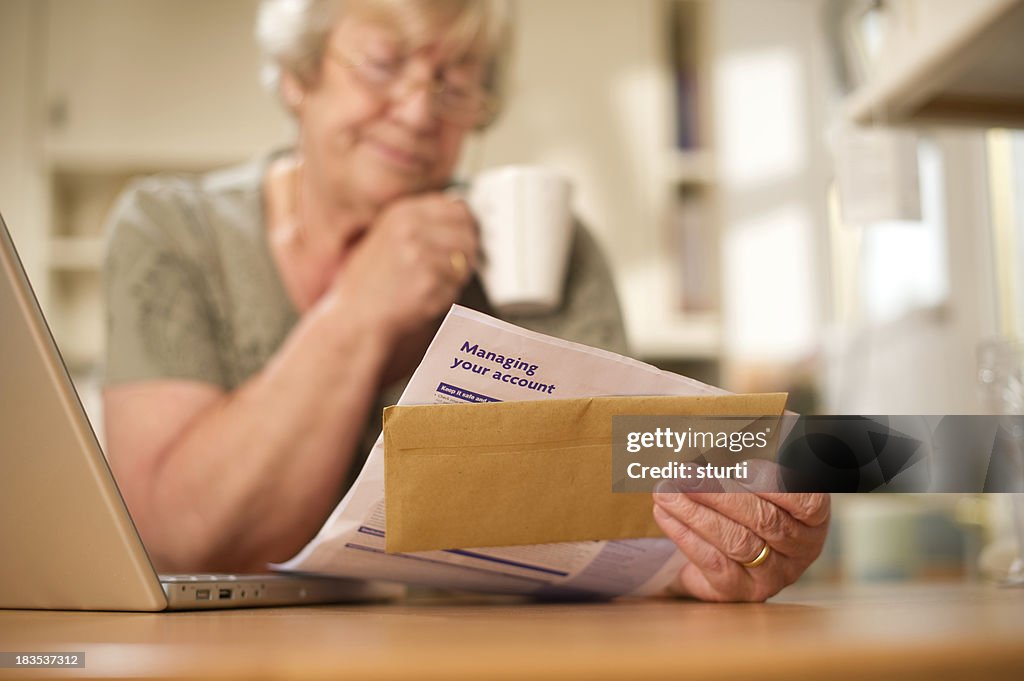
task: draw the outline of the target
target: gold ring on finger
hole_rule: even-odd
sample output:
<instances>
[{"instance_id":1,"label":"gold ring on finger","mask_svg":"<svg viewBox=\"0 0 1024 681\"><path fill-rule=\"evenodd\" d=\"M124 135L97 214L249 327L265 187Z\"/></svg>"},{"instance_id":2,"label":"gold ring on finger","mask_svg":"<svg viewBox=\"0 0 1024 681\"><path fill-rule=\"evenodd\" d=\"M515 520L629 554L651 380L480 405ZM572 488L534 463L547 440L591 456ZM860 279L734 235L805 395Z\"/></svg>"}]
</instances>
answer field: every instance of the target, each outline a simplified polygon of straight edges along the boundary
<instances>
[{"instance_id":1,"label":"gold ring on finger","mask_svg":"<svg viewBox=\"0 0 1024 681\"><path fill-rule=\"evenodd\" d=\"M458 250L453 250L450 255L450 262L453 269L460 279L464 278L468 271L468 265L466 257L464 253Z\"/></svg>"},{"instance_id":2,"label":"gold ring on finger","mask_svg":"<svg viewBox=\"0 0 1024 681\"><path fill-rule=\"evenodd\" d=\"M766 561L771 552L771 549L767 541L764 546L755 558L750 561L742 563L741 564L744 568L753 569L758 567Z\"/></svg>"}]
</instances>

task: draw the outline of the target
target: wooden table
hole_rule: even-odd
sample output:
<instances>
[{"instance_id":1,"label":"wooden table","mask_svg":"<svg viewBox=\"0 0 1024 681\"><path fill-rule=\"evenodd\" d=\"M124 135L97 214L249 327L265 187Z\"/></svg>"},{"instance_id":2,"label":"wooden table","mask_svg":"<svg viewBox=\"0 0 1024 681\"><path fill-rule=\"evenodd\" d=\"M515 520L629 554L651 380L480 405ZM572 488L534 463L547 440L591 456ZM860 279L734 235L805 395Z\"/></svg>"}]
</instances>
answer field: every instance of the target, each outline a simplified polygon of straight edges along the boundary
<instances>
[{"instance_id":1,"label":"wooden table","mask_svg":"<svg viewBox=\"0 0 1024 681\"><path fill-rule=\"evenodd\" d=\"M848 588L792 588L766 604L708 604L680 601L639 601L590 604L538 604L499 599L435 599L388 604L149 614L19 611L0 611L0 650L86 651L86 668L58 672L0 670L0 677L40 678L55 674L72 677L151 677L227 679L446 679L786 679L1024 679L1024 590L962 584L912 585Z\"/></svg>"}]
</instances>

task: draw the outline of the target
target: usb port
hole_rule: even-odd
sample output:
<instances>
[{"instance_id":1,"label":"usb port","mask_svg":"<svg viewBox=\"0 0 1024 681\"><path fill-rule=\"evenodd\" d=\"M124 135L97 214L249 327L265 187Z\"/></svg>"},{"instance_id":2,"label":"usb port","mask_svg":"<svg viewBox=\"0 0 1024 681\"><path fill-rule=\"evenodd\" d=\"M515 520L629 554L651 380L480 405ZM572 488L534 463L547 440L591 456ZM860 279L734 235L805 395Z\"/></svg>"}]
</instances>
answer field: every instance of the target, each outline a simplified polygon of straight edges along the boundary
<instances>
[{"instance_id":1,"label":"usb port","mask_svg":"<svg viewBox=\"0 0 1024 681\"><path fill-rule=\"evenodd\" d=\"M230 588L220 588L219 591L219 600L226 600L232 598L232 592Z\"/></svg>"},{"instance_id":2,"label":"usb port","mask_svg":"<svg viewBox=\"0 0 1024 681\"><path fill-rule=\"evenodd\" d=\"M211 594L210 589L196 589L195 596L196 600L209 600Z\"/></svg>"}]
</instances>

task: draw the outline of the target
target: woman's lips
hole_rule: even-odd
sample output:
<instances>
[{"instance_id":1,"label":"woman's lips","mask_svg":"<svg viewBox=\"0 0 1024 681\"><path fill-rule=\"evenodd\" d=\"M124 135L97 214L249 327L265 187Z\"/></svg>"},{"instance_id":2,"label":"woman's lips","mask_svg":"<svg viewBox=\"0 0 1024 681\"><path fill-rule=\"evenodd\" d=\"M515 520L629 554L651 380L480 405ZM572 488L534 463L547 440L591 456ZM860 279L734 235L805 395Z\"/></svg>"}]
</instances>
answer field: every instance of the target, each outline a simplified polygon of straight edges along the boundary
<instances>
[{"instance_id":1,"label":"woman's lips","mask_svg":"<svg viewBox=\"0 0 1024 681\"><path fill-rule=\"evenodd\" d=\"M398 148L378 140L369 140L371 147L382 157L392 165L406 172L422 172L426 164L424 159L420 154L404 151Z\"/></svg>"}]
</instances>

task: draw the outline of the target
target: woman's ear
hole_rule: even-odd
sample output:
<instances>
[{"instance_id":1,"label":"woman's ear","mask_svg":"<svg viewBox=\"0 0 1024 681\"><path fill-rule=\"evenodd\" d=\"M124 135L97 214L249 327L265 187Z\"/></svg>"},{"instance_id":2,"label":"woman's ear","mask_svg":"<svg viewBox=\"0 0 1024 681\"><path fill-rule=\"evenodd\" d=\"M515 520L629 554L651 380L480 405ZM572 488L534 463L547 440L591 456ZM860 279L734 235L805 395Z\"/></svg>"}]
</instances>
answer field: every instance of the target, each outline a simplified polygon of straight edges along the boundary
<instances>
[{"instance_id":1,"label":"woman's ear","mask_svg":"<svg viewBox=\"0 0 1024 681\"><path fill-rule=\"evenodd\" d=\"M306 90L304 85L294 74L289 71L282 71L280 81L280 91L283 102L294 115L298 116L301 112L305 100Z\"/></svg>"}]
</instances>

